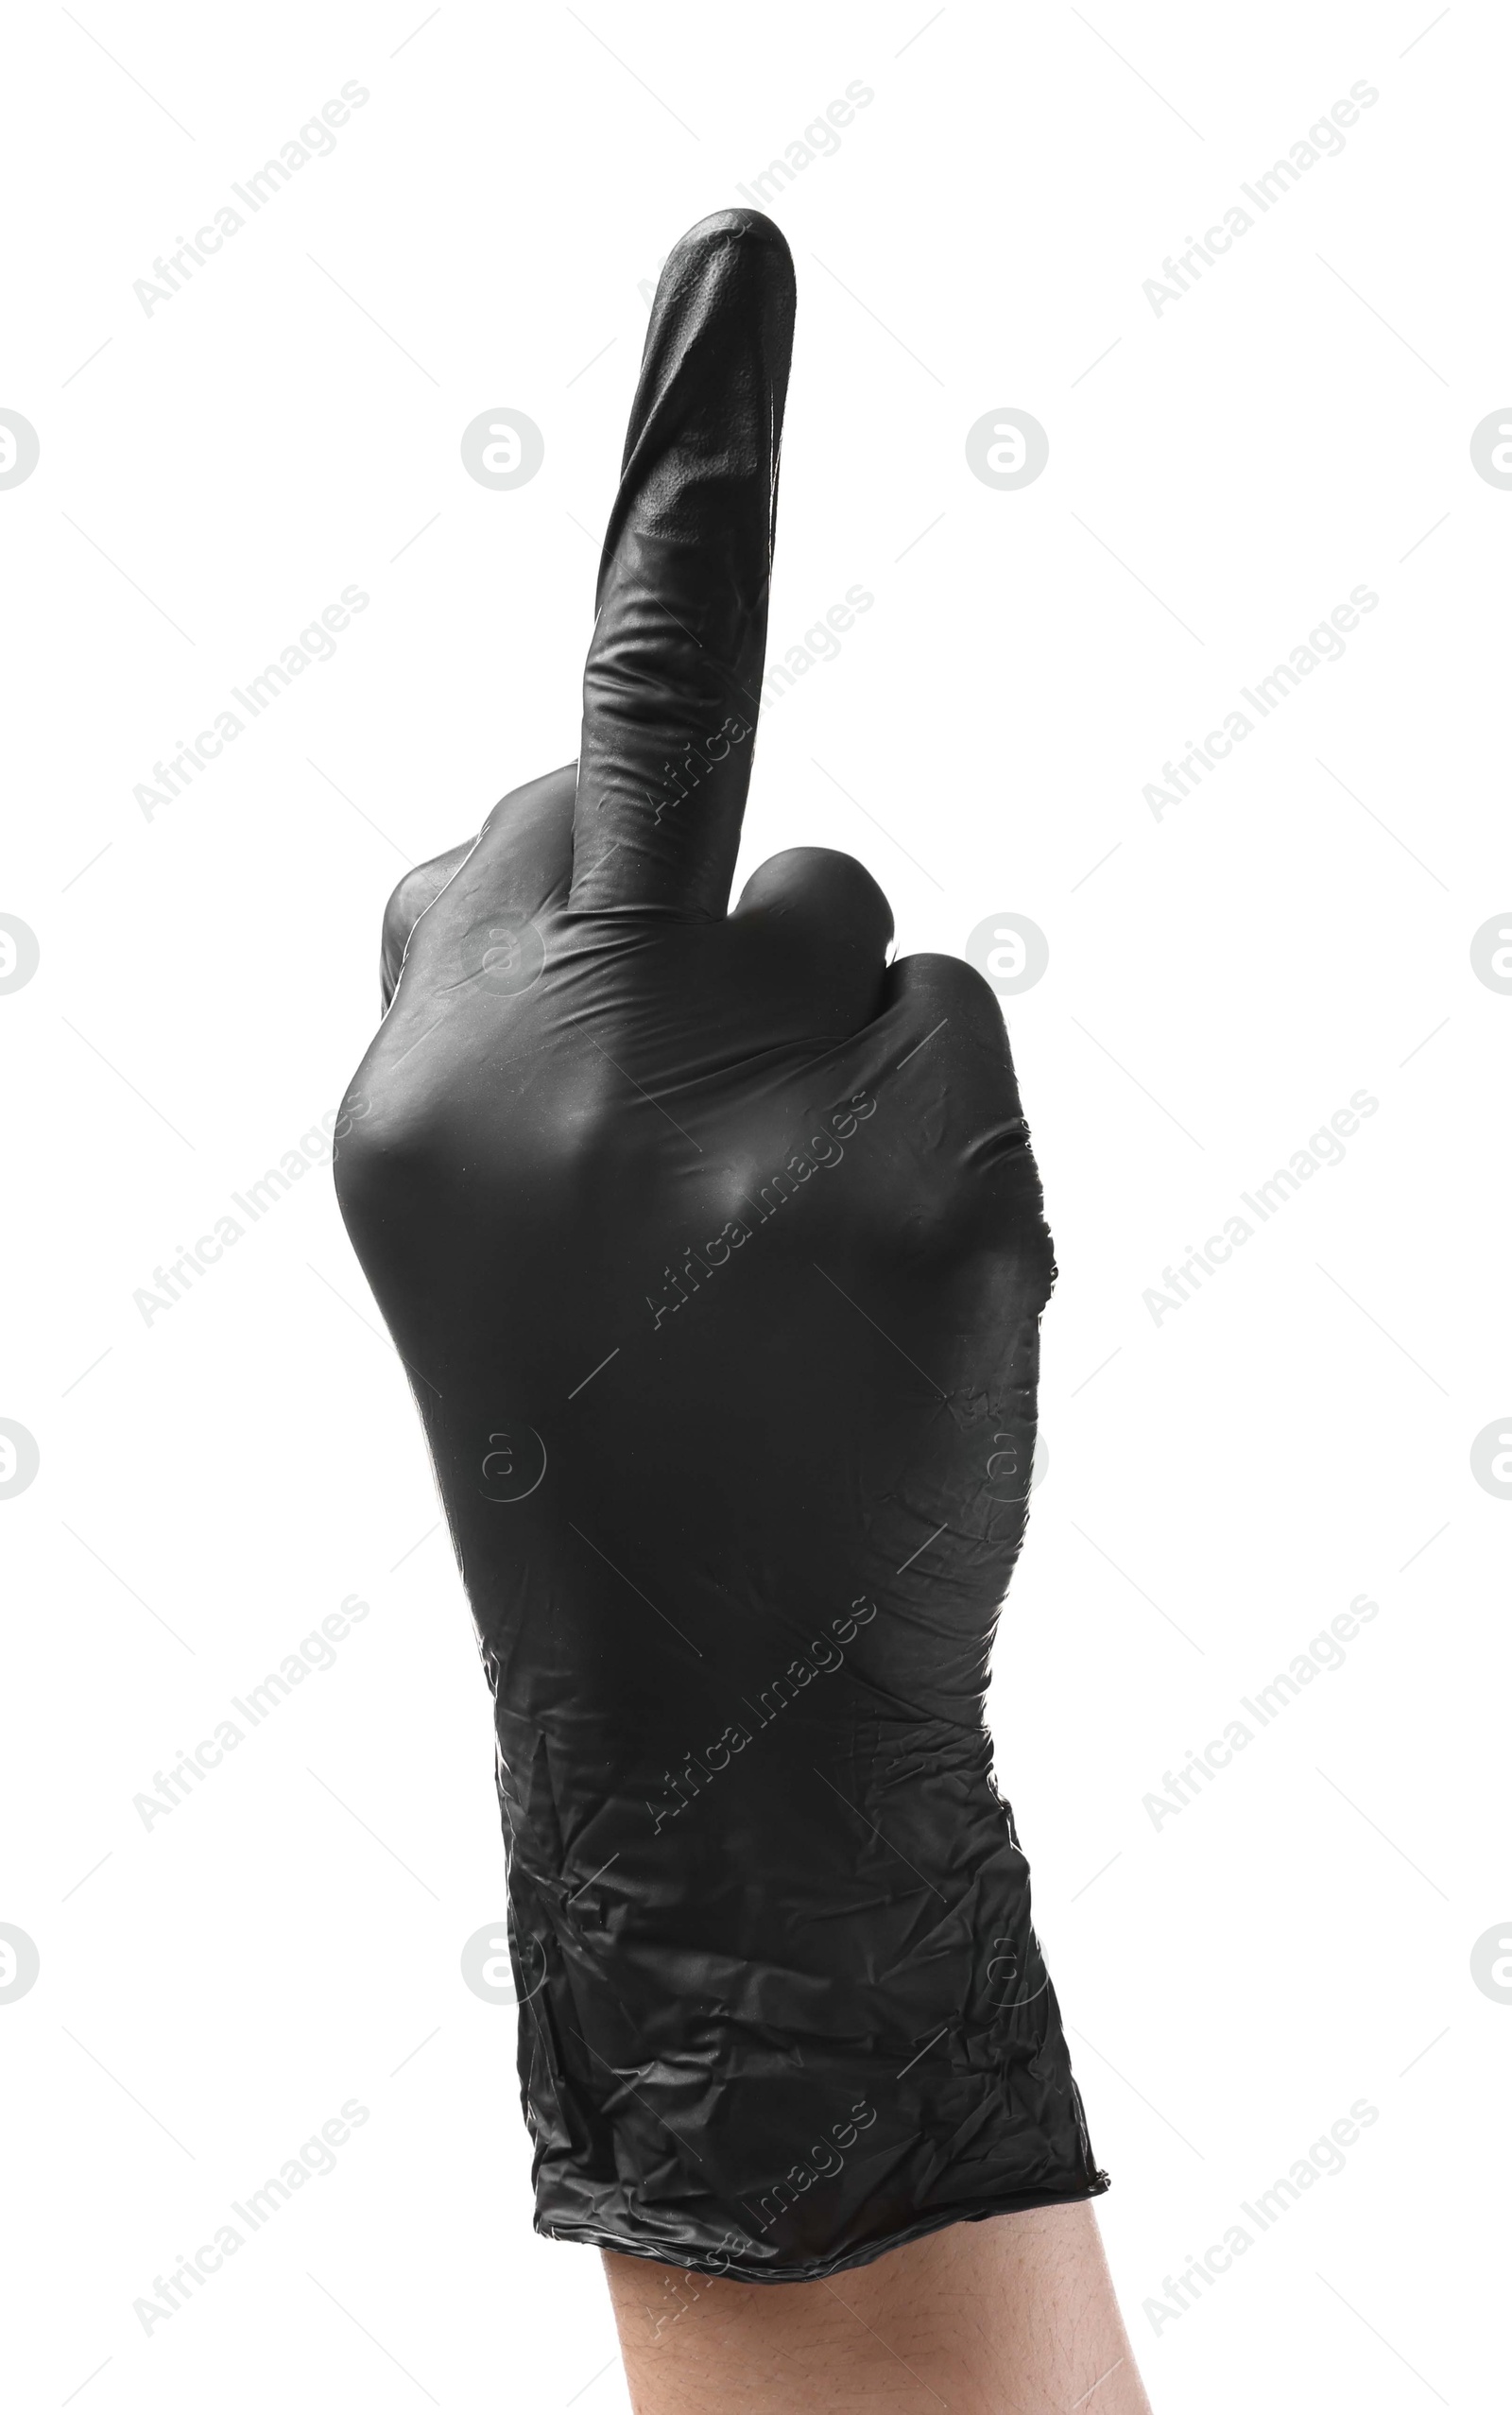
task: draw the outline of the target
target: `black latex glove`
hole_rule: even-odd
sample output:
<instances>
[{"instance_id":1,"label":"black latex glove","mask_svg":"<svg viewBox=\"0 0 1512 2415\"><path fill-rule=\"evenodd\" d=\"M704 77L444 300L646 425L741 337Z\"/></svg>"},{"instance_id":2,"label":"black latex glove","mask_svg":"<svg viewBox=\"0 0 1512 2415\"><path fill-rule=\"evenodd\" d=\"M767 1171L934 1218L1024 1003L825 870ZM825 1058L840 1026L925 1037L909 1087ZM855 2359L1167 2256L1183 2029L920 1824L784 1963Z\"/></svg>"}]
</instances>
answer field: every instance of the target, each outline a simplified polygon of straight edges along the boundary
<instances>
[{"instance_id":1,"label":"black latex glove","mask_svg":"<svg viewBox=\"0 0 1512 2415\"><path fill-rule=\"evenodd\" d=\"M387 1016L352 1087L368 1103L336 1164L342 1214L414 1386L494 1696L524 2091L541 2232L759 2281L822 2276L946 2223L1100 2191L1054 1998L1031 1927L1026 1864L994 1780L982 1707L998 1610L1022 1535L1034 1440L1039 1322L1055 1268L998 1003L962 961L921 955L886 966L892 917L871 876L847 856L799 848L765 863L727 915L757 714L794 293L788 248L765 217L728 211L693 229L668 259L653 310L588 656L580 760L506 797L475 841L401 884L386 940Z\"/></svg>"}]
</instances>

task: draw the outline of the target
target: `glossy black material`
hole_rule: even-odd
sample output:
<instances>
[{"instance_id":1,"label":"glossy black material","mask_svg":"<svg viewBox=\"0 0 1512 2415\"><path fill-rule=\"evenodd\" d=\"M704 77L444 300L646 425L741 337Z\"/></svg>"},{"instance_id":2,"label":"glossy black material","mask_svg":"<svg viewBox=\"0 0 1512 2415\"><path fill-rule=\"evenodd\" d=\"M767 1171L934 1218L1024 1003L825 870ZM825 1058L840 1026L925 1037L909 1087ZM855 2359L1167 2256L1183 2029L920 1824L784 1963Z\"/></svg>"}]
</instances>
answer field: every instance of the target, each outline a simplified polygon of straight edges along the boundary
<instances>
[{"instance_id":1,"label":"glossy black material","mask_svg":"<svg viewBox=\"0 0 1512 2415\"><path fill-rule=\"evenodd\" d=\"M994 1774L982 1707L999 1605L1022 1538L1034 1441L1039 1323L1055 1268L998 1002L975 973L950 957L885 962L892 918L871 877L846 856L798 849L765 864L726 915L754 733L793 304L791 260L767 219L731 211L696 227L669 258L652 316L585 681L581 760L514 791L471 843L405 877L385 927L385 1020L352 1087L364 1105L336 1163L342 1213L413 1384L495 1699L524 2089L542 2232L763 2282L827 2274L945 2223L1100 2191L1054 1997L1031 1925L1026 1865Z\"/></svg>"}]
</instances>

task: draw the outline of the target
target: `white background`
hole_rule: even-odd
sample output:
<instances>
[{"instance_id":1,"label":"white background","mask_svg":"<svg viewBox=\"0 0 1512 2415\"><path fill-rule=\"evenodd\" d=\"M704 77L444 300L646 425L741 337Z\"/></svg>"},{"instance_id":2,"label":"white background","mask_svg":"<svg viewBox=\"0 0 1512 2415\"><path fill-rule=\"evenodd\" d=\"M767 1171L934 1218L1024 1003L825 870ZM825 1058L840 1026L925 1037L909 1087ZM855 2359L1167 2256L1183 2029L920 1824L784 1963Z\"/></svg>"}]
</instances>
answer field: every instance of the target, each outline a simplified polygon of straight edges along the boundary
<instances>
[{"instance_id":1,"label":"white background","mask_svg":"<svg viewBox=\"0 0 1512 2415\"><path fill-rule=\"evenodd\" d=\"M463 1988L460 1946L504 1902L489 1702L406 1391L318 1171L150 1325L132 1295L335 1104L374 1025L380 909L403 866L466 837L505 789L572 756L596 562L655 274L672 240L762 169L857 78L875 98L776 203L800 282L771 640L783 652L856 582L875 606L764 720L742 870L800 840L853 851L890 892L902 947L956 950L993 914L1027 914L1049 937L1048 973L1006 1008L1062 1268L1045 1325L1042 1414L1050 1458L999 1646L993 1720L1100 2158L1115 2177L1101 2220L1157 2408L1481 2406L1505 2360L1493 2332L1499 2104L1512 2010L1472 1984L1471 1946L1512 1910L1503 1850L1505 1504L1471 1476L1471 1440L1505 1413L1505 997L1472 972L1470 936L1511 902L1505 763L1509 494L1475 474L1470 430L1508 402L1504 15L1489 5L1058 6L698 7L264 6L36 6L12 18L1 133L9 176L4 404L38 428L40 467L0 498L9 842L0 904L37 932L41 970L0 1006L10 1152L9 1330L0 1409L38 1438L41 1475L0 1510L7 1553L4 1918L37 1941L39 1982L5 2005L7 2269L23 2319L6 2352L17 2408L625 2406L597 2257L533 2236L513 2020ZM176 801L146 819L132 790L350 583L371 596L342 640ZM1362 583L1380 607L1198 790L1156 821L1141 789ZM132 2305L350 2097L370 2111L337 2160L150 2337ZM132 1801L352 1592L372 1606L337 1655L150 1831ZM131 287L352 78L371 95L337 139L150 318ZM1380 1615L1200 1798L1156 1828L1143 1800L1361 1592ZM1362 78L1380 101L1182 300L1156 316L1141 288ZM1361 1088L1379 1112L1195 1297L1156 1324L1143 1296ZM1158 2325L1143 2306L1360 2097L1379 2120L1197 2303ZM540 423L544 468L506 494L464 474L460 430L496 405ZM966 429L1008 405L1043 422L1050 466L1018 493L971 475Z\"/></svg>"}]
</instances>

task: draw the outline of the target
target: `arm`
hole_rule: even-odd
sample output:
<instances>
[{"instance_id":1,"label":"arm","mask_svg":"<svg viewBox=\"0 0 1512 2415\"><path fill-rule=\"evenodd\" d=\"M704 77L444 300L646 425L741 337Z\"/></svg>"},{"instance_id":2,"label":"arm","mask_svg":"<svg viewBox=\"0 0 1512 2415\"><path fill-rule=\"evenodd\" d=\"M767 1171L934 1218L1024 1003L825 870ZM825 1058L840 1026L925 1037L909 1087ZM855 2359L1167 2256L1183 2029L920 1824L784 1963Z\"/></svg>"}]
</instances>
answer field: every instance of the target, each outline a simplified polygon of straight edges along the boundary
<instances>
[{"instance_id":1,"label":"arm","mask_svg":"<svg viewBox=\"0 0 1512 2415\"><path fill-rule=\"evenodd\" d=\"M1149 2415L1089 2203L952 2227L833 2278L767 2291L610 2253L604 2257L634 2415L707 2415L716 2406L756 2415L927 2415L943 2405L956 2415Z\"/></svg>"},{"instance_id":2,"label":"arm","mask_svg":"<svg viewBox=\"0 0 1512 2415\"><path fill-rule=\"evenodd\" d=\"M983 1707L999 1609L1023 1535L1034 1440L1040 1317L1055 1276L1040 1186L996 996L955 957L887 959L892 915L873 879L848 856L799 847L762 865L730 911L762 673L794 284L786 244L756 213L722 212L674 249L658 291L600 577L578 764L522 787L395 905L395 937L416 905L385 1021L354 1082L367 1106L336 1164L342 1212L414 1387L494 1700L524 2099L541 2233L610 2251L618 2303L669 2281L703 2311L679 2338L727 2341L732 2387L754 2342L786 2349L807 2321L863 2329L881 2291L911 2341L955 2303L1002 2365L1072 2373L1121 2345L1085 2202L1108 2185L1094 2158L1031 1910L1027 1861L995 1777Z\"/></svg>"}]
</instances>

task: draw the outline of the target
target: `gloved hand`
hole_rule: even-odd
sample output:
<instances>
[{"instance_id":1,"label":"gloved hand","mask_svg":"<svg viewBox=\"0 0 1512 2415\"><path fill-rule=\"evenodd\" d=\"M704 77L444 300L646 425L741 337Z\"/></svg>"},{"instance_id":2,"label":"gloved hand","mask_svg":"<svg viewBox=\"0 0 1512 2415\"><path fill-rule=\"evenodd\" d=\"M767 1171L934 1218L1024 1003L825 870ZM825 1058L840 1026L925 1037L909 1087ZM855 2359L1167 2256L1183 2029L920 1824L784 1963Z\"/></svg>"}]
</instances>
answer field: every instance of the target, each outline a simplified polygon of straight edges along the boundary
<instances>
[{"instance_id":1,"label":"gloved hand","mask_svg":"<svg viewBox=\"0 0 1512 2415\"><path fill-rule=\"evenodd\" d=\"M1101 2192L982 1712L997 1612L1022 1536L1034 1440L1039 1319L1054 1280L1052 1251L999 1007L985 982L954 957L886 959L892 916L871 876L848 856L799 848L765 862L727 914L757 716L795 287L786 243L765 216L735 210L704 220L671 253L658 291L605 551L586 677L580 760L507 796L474 841L405 879L389 912L384 1022L352 1087L368 1104L341 1147L335 1176L347 1226L413 1383L495 1700L523 2079L541 2232L756 2282L823 2276L943 2225Z\"/></svg>"}]
</instances>

